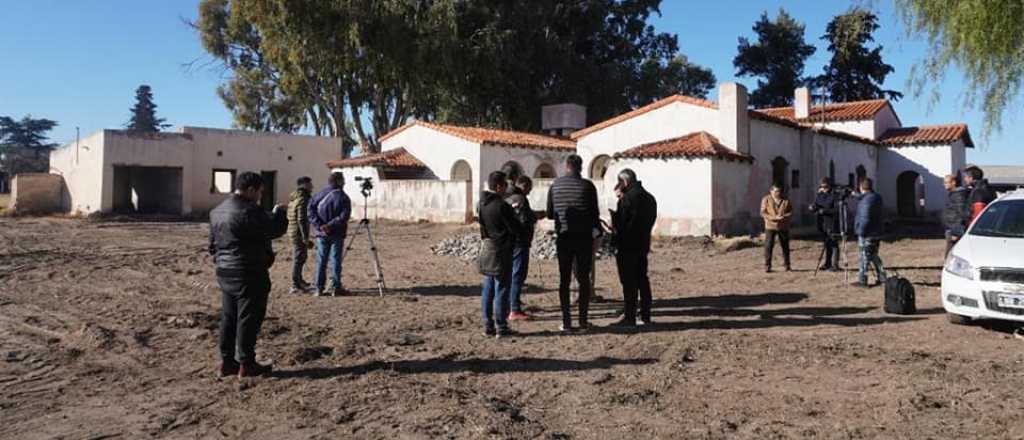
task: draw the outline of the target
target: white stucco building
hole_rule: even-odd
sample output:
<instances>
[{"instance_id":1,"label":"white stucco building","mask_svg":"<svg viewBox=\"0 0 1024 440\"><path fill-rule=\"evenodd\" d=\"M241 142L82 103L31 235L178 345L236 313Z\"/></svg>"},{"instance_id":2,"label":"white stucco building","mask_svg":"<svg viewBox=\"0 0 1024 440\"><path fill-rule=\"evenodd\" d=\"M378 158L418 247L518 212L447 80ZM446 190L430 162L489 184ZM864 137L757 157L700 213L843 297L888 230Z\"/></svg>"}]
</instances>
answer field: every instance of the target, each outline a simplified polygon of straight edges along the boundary
<instances>
[{"instance_id":1,"label":"white stucco building","mask_svg":"<svg viewBox=\"0 0 1024 440\"><path fill-rule=\"evenodd\" d=\"M682 96L670 97L571 134L590 178L610 184L620 169L632 168L659 202L658 234L671 235L735 234L761 230L759 203L773 181L783 183L793 202L798 223L809 224L811 219L808 208L821 177L830 177L839 185L852 185L863 177L873 177L889 211L900 216L915 217L935 215L946 200L941 181L943 175L957 172L965 163L965 149L973 147L966 125L904 127L888 101L876 100L811 107L807 89L795 90L795 107L748 110L746 89L740 84L723 83L717 102Z\"/></svg>"},{"instance_id":2,"label":"white stucco building","mask_svg":"<svg viewBox=\"0 0 1024 440\"><path fill-rule=\"evenodd\" d=\"M554 178L562 172L562 164L567 156L575 152L575 141L564 137L504 130L446 125L420 121L413 121L381 137L382 153L378 154L328 162L329 168L341 170L349 177L369 176L379 180L419 178L458 181L470 181L474 200L478 191L483 190L489 173L496 170L513 169L517 173L540 179Z\"/></svg>"},{"instance_id":3,"label":"white stucco building","mask_svg":"<svg viewBox=\"0 0 1024 440\"><path fill-rule=\"evenodd\" d=\"M54 150L50 157L51 173L61 175L65 185L62 206L66 211L84 214L99 212L154 213L177 215L203 214L219 204L233 189L235 177L241 172L250 171L260 173L265 181L264 206L285 202L299 177L310 176L316 181L323 181L323 163L340 156L342 147L336 138L189 127L183 127L179 133L136 133L120 130L103 130Z\"/></svg>"}]
</instances>

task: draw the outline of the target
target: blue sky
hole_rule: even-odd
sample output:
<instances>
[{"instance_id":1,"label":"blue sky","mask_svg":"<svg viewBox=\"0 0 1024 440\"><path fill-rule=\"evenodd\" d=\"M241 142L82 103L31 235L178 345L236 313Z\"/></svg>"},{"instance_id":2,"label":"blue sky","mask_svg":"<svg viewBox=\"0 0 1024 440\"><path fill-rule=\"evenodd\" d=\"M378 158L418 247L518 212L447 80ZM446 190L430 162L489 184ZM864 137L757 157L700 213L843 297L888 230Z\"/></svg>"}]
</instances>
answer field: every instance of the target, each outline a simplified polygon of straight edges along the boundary
<instances>
[{"instance_id":1,"label":"blue sky","mask_svg":"<svg viewBox=\"0 0 1024 440\"><path fill-rule=\"evenodd\" d=\"M215 94L215 88L223 79L223 72L208 64L209 60L193 31L183 22L196 17L198 0L146 1L109 0L90 2L43 0L26 1L0 0L0 105L0 114L21 118L25 114L57 120L61 125L52 132L53 140L63 143L74 139L76 126L81 128L83 136L100 129L121 127L129 116L135 89L140 83L152 85L160 116L175 125L230 127L232 118ZM737 80L752 88L754 80L735 77L732 65L739 35L752 37L751 26L766 9L772 17L781 6L807 26L807 40L819 48L808 62L807 73L818 73L829 58L825 46L819 39L829 19L850 7L848 2L811 0L787 1L701 1L663 0L661 16L652 20L657 29L678 34L681 50L694 62L712 68L719 81ZM1005 130L986 139L981 135L982 113L961 106L962 82L958 73L954 71L940 88L941 102L930 107L926 99L908 95L894 105L905 125L958 122L968 122L978 148L968 153L968 161L984 164L1024 164L1024 150L1014 139L1024 138L1021 115L1011 115L1004 122ZM876 41L884 46L883 58L897 69L886 81L885 87L904 91L910 69L926 52L926 45L918 39L907 37L888 0L869 3L880 16L881 29L876 33Z\"/></svg>"}]
</instances>

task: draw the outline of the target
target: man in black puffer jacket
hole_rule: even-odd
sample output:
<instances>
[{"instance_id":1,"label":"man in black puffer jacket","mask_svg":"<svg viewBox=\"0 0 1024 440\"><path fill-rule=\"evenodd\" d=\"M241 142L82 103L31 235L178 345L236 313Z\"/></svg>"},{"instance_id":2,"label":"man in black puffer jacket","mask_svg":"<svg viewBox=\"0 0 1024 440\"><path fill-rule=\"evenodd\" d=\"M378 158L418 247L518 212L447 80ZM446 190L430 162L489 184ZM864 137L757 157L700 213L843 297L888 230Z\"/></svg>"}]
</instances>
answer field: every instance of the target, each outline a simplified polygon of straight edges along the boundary
<instances>
[{"instance_id":1,"label":"man in black puffer jacket","mask_svg":"<svg viewBox=\"0 0 1024 440\"><path fill-rule=\"evenodd\" d=\"M634 327L637 322L637 300L639 295L639 306L640 323L644 325L651 324L652 293L648 273L648 258L651 248L651 235L657 219L657 203L654 197L642 187L634 171L627 168L619 172L617 188L623 192L612 218L614 231L613 243L617 250L616 261L624 299L624 314L622 319L612 325L622 327Z\"/></svg>"},{"instance_id":2,"label":"man in black puffer jacket","mask_svg":"<svg viewBox=\"0 0 1024 440\"><path fill-rule=\"evenodd\" d=\"M588 314L590 298L592 293L591 272L593 265L593 247L594 239L600 236L601 232L597 194L595 184L581 177L582 165L582 157L572 154L566 158L565 165L566 173L554 181L549 189L547 201L547 217L555 222L556 246L559 269L559 298L562 316L561 331L572 332L570 304L570 286L574 269L579 288L579 329L584 330L589 329Z\"/></svg>"},{"instance_id":3,"label":"man in black puffer jacket","mask_svg":"<svg viewBox=\"0 0 1024 440\"><path fill-rule=\"evenodd\" d=\"M824 261L819 270L840 270L840 254L836 237L840 230L838 203L843 203L838 195L833 192L831 180L826 177L821 180L818 191L815 196L815 201L809 208L816 216L817 228L822 238L824 249Z\"/></svg>"},{"instance_id":4,"label":"man in black puffer jacket","mask_svg":"<svg viewBox=\"0 0 1024 440\"><path fill-rule=\"evenodd\" d=\"M220 375L225 376L237 374L242 377L270 374L271 366L256 363L255 345L265 315L271 284L268 272L275 258L270 240L283 236L287 227L286 212L280 205L273 207L273 215L269 216L257 202L262 198L263 182L259 174L246 172L238 176L235 192L210 212L210 228L209 251L215 262L217 279L222 291L222 313L220 325L220 348L222 360Z\"/></svg>"},{"instance_id":5,"label":"man in black puffer jacket","mask_svg":"<svg viewBox=\"0 0 1024 440\"><path fill-rule=\"evenodd\" d=\"M968 189L958 186L956 176L947 174L944 178L944 186L947 191L947 200L942 215L942 219L945 230L946 246L946 256L965 231L970 219L970 214L968 206Z\"/></svg>"},{"instance_id":6,"label":"man in black puffer jacket","mask_svg":"<svg viewBox=\"0 0 1024 440\"><path fill-rule=\"evenodd\" d=\"M509 290L511 285L513 250L517 237L523 235L523 229L516 217L512 206L505 202L503 196L507 188L506 174L500 171L495 171L488 176L488 190L482 192L478 210L478 220L481 230L482 243L478 262L483 279L481 300L482 316L485 326L485 334L500 337L514 335L508 327L507 319L509 314Z\"/></svg>"}]
</instances>

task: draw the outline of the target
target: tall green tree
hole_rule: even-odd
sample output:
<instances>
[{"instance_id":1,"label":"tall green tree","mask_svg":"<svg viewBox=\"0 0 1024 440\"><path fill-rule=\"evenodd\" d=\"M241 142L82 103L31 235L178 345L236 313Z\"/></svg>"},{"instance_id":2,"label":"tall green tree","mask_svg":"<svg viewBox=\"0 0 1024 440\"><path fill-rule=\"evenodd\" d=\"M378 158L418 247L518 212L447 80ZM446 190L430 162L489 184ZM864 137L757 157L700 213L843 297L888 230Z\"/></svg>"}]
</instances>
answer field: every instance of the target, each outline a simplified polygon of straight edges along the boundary
<instances>
[{"instance_id":1,"label":"tall green tree","mask_svg":"<svg viewBox=\"0 0 1024 440\"><path fill-rule=\"evenodd\" d=\"M135 96L136 102L130 110L131 116L125 127L129 131L154 133L170 126L169 124L164 124L165 119L156 117L156 110L157 106L154 101L151 87L147 85L141 85L136 89Z\"/></svg>"},{"instance_id":2,"label":"tall green tree","mask_svg":"<svg viewBox=\"0 0 1024 440\"><path fill-rule=\"evenodd\" d=\"M47 119L36 119L27 114L20 121L7 116L0 117L0 169L10 176L20 173L29 172L48 172L49 154L58 145L49 141L47 133L59 124L55 121Z\"/></svg>"},{"instance_id":3,"label":"tall green tree","mask_svg":"<svg viewBox=\"0 0 1024 440\"><path fill-rule=\"evenodd\" d=\"M770 20L765 11L753 27L757 40L752 42L745 37L739 37L738 53L733 61L738 76L758 78L757 87L750 95L750 104L756 107L772 107L787 106L792 103L795 89L808 83L808 79L803 76L806 61L817 49L804 41L805 26L789 15L784 9L780 9L774 20Z\"/></svg>"},{"instance_id":4,"label":"tall green tree","mask_svg":"<svg viewBox=\"0 0 1024 440\"><path fill-rule=\"evenodd\" d=\"M824 73L815 80L816 86L824 90L827 99L833 102L845 102L883 98L897 100L904 96L900 92L881 88L885 78L894 71L893 67L883 61L881 55L882 45L870 49L867 45L875 40L872 35L879 27L876 16L868 10L856 7L843 14L834 17L827 26L825 35L821 39L829 43L828 49L832 54L831 60L824 68Z\"/></svg>"},{"instance_id":5,"label":"tall green tree","mask_svg":"<svg viewBox=\"0 0 1024 440\"><path fill-rule=\"evenodd\" d=\"M966 92L962 95L967 106L980 108L984 113L984 132L988 134L1001 129L1005 113L1019 99L1024 73L1024 0L896 0L896 6L910 33L926 36L930 48L925 58L917 64L911 74L910 89L916 95L921 95L930 84L938 86L943 81L951 67L958 67L965 79ZM933 102L938 100L938 91L931 88Z\"/></svg>"},{"instance_id":6,"label":"tall green tree","mask_svg":"<svg viewBox=\"0 0 1024 440\"><path fill-rule=\"evenodd\" d=\"M679 52L676 36L657 32L646 21L657 10L660 0L558 0L538 2L435 0L341 0L330 2L279 0L202 0L197 28L205 48L233 74L219 92L238 124L247 128L288 131L300 126L311 127L315 133L342 137L348 150L359 143L371 152L379 150L379 136L404 124L410 118L528 130L538 129L541 105L573 101L587 106L591 120L603 119L676 92L704 96L714 83L711 71L690 63Z\"/></svg>"}]
</instances>

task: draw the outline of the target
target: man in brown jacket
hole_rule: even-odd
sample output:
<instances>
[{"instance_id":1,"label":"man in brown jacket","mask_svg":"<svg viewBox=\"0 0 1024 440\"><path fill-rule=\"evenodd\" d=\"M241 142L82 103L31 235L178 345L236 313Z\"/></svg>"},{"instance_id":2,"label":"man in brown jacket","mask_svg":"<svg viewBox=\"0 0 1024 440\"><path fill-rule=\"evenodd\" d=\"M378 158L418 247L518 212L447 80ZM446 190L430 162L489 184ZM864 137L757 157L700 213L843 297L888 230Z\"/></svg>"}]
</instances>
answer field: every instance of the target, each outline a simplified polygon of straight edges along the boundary
<instances>
[{"instance_id":1,"label":"man in brown jacket","mask_svg":"<svg viewBox=\"0 0 1024 440\"><path fill-rule=\"evenodd\" d=\"M762 199L761 206L761 214L765 223L765 272L771 272L773 251L776 239L780 242L786 271L791 271L789 240L789 232L792 213L792 207L790 202L783 193L780 185L776 183L772 186L769 194Z\"/></svg>"}]
</instances>

